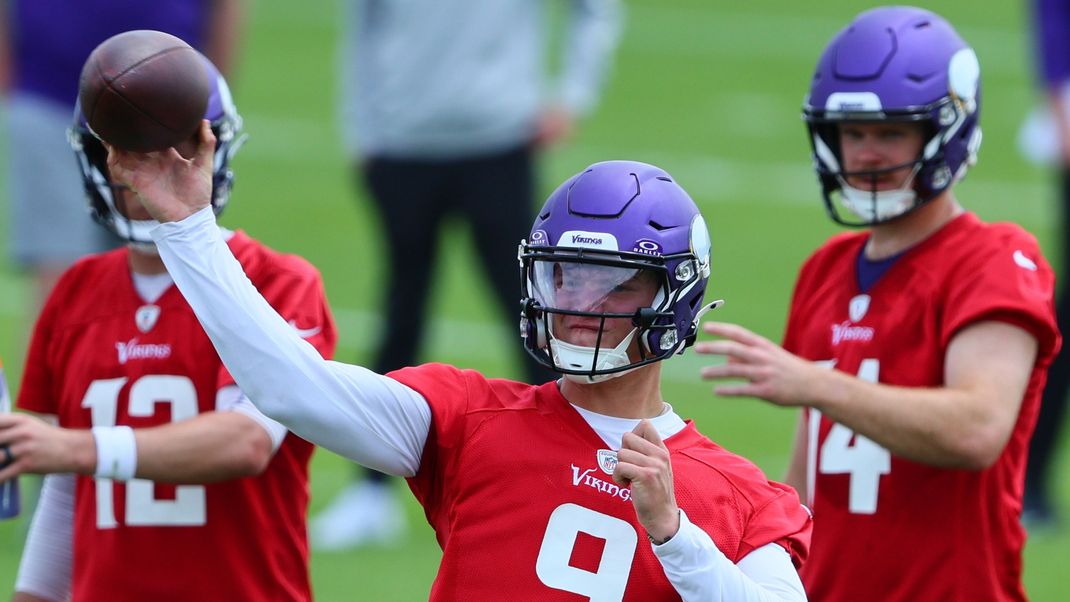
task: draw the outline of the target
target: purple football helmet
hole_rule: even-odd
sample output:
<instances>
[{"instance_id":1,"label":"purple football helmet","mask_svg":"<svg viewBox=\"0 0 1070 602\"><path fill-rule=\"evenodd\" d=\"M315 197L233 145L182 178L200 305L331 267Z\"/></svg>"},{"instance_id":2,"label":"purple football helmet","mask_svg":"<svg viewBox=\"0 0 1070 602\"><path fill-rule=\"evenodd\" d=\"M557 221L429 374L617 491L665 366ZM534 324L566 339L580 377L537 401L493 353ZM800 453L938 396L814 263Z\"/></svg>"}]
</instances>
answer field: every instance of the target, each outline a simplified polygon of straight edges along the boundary
<instances>
[{"instance_id":1,"label":"purple football helmet","mask_svg":"<svg viewBox=\"0 0 1070 602\"><path fill-rule=\"evenodd\" d=\"M68 131L68 139L77 158L87 195L90 213L93 219L129 243L145 246L154 245L149 232L158 223L154 220L130 220L116 206L116 190L122 186L112 182L108 174L106 149L89 127L79 102L75 108L72 127ZM214 156L212 206L218 216L228 202L234 176L229 163L247 137L241 132L242 120L234 104L226 81L211 62L206 57L204 61L211 83L211 91L204 118L209 121L217 142Z\"/></svg>"},{"instance_id":2,"label":"purple football helmet","mask_svg":"<svg viewBox=\"0 0 1070 602\"><path fill-rule=\"evenodd\" d=\"M717 304L702 305L710 270L710 241L706 224L692 199L663 169L632 161L611 161L594 164L564 182L549 198L535 220L528 240L521 242L519 256L522 272L522 307L521 332L526 350L540 363L579 382L598 382L681 352L695 341L700 315ZM593 346L580 346L564 341L554 334L554 315L586 320L597 333ZM606 319L628 319L635 328L613 349L602 345ZM613 307L609 301L639 279L643 281L648 296L644 300L626 307ZM628 355L633 340L638 340L638 358Z\"/></svg>"},{"instance_id":3,"label":"purple football helmet","mask_svg":"<svg viewBox=\"0 0 1070 602\"><path fill-rule=\"evenodd\" d=\"M931 200L965 176L967 169L974 164L981 141L979 64L976 55L947 22L934 13L910 6L879 7L862 13L834 37L819 60L803 110L810 134L815 169L821 183L826 207L832 219L847 226L868 226L895 220ZM845 173L839 139L839 125L846 122L911 122L923 125L925 142L920 156L913 162L875 171ZM914 171L900 190L877 191L876 180L880 175L908 167ZM851 187L845 177L868 177L874 183L869 190Z\"/></svg>"}]
</instances>

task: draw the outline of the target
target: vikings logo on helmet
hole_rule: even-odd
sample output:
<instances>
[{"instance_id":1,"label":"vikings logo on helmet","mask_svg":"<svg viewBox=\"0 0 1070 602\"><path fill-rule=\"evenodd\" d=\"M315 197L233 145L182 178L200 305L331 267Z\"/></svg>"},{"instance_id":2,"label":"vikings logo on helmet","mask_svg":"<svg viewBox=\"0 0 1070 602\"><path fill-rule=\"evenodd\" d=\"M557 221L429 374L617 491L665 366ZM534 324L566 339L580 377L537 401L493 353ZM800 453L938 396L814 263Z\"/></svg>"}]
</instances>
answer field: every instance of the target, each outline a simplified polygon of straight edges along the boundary
<instances>
[{"instance_id":1,"label":"vikings logo on helmet","mask_svg":"<svg viewBox=\"0 0 1070 602\"><path fill-rule=\"evenodd\" d=\"M718 303L702 305L709 274L710 241L704 220L690 197L663 169L630 160L595 163L560 186L548 199L520 251L523 291L521 329L526 351L542 364L579 382L598 382L679 353L694 342L700 316ZM641 276L658 287L650 305L616 312L605 309L601 302L632 279ZM595 346L566 343L554 332L554 316L572 316L598 325ZM602 346L607 320L629 319L634 329L615 347ZM569 307L558 292L571 280L588 291L588 302ZM640 358L629 357L629 349L637 339Z\"/></svg>"},{"instance_id":2,"label":"vikings logo on helmet","mask_svg":"<svg viewBox=\"0 0 1070 602\"><path fill-rule=\"evenodd\" d=\"M93 219L125 241L142 246L154 246L149 231L158 224L155 220L132 220L125 215L117 204L116 186L108 175L106 150L100 141L90 130L79 103L75 108L74 121L68 132L68 140L77 158ZM204 118L209 121L217 142L214 156L212 206L215 213L220 214L227 204L234 177L229 163L247 138L242 132L242 120L234 104L226 81L206 57L204 61L211 83L211 90Z\"/></svg>"},{"instance_id":3,"label":"vikings logo on helmet","mask_svg":"<svg viewBox=\"0 0 1070 602\"><path fill-rule=\"evenodd\" d=\"M810 134L815 169L821 184L826 208L832 219L847 226L866 226L887 222L904 215L938 196L975 164L981 140L979 66L976 55L947 22L932 12L910 6L879 7L861 14L829 43L819 61L803 111ZM924 125L926 141L920 156L911 163L875 171L846 173L838 139L838 125L849 122L912 122ZM846 176L865 176L876 180L881 174L910 167L913 173L899 190L863 190L847 184Z\"/></svg>"}]
</instances>

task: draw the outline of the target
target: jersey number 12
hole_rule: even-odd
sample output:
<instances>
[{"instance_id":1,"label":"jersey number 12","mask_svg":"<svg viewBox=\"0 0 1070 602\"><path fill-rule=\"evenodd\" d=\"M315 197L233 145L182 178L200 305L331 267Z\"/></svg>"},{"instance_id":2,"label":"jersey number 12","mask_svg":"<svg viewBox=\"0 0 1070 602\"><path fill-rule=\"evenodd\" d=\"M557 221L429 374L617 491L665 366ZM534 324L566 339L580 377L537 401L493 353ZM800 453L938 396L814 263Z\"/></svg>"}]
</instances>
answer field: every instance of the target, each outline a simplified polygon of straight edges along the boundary
<instances>
[{"instance_id":1,"label":"jersey number 12","mask_svg":"<svg viewBox=\"0 0 1070 602\"><path fill-rule=\"evenodd\" d=\"M205 487L201 485L176 485L174 500L156 500L154 491L155 485L151 480L133 479L125 484L125 514L124 523L128 526L203 526L206 522L206 508ZM197 394L192 380L185 376L165 375L145 375L134 381L129 390L127 414L132 417L152 417L158 403L171 404L171 422L194 418L198 413ZM94 381L88 388L81 405L90 409L93 426L115 426L120 393L128 379L123 377ZM96 490L97 528L109 529L118 527L114 506L114 482L110 479L97 478L95 482Z\"/></svg>"}]
</instances>

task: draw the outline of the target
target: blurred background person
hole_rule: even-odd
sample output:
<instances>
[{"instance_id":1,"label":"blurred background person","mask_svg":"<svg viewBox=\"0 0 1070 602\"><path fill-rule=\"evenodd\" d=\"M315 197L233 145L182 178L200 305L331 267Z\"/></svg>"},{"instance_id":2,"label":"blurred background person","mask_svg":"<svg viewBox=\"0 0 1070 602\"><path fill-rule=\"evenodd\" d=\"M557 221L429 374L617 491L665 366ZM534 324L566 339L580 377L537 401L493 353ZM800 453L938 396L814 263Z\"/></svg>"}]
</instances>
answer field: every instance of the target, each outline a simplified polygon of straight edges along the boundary
<instances>
[{"instance_id":1,"label":"blurred background person","mask_svg":"<svg viewBox=\"0 0 1070 602\"><path fill-rule=\"evenodd\" d=\"M1064 279L1070 272L1070 0L1032 0L1033 27L1035 34L1035 61L1046 102L1026 119L1019 136L1019 146L1024 156L1035 163L1055 165L1057 172L1057 194L1059 198L1056 209L1060 227L1056 229L1061 245L1061 254L1054 264L1060 275L1056 308L1059 330L1065 334L1070 331L1070 295ZM1051 527L1057 523L1053 466L1059 436L1064 427L1068 394L1070 390L1070 353L1064 347L1050 367L1036 426L1029 448L1022 517L1023 523L1031 529Z\"/></svg>"},{"instance_id":2,"label":"blurred background person","mask_svg":"<svg viewBox=\"0 0 1070 602\"><path fill-rule=\"evenodd\" d=\"M832 236L801 266L781 347L736 325L708 322L704 330L725 339L696 345L696 350L728 356L727 363L703 369L704 377L744 381L715 387L719 395L756 397L780 406L802 408L786 482L796 488L815 514L813 545L800 574L813 601L1027 600L1022 580L1025 534L1019 521L1027 451L1049 365L1061 344L1054 311L1054 276L1033 236L1016 223L986 223L958 202L959 183L976 162L981 143L981 67L975 52L946 20L930 11L907 6L884 6L862 12L833 38L819 59L803 109L826 212L837 224L866 230ZM933 75L918 82L919 72Z\"/></svg>"},{"instance_id":3,"label":"blurred background person","mask_svg":"<svg viewBox=\"0 0 1070 602\"><path fill-rule=\"evenodd\" d=\"M234 382L165 267L148 233L156 226L128 188L113 184L104 149L76 108L71 139L96 221L126 242L125 247L79 260L61 276L46 302L34 330L18 400L19 408L42 415L46 421L24 413L0 416L0 446L8 447L15 462L0 472L0 482L22 473L47 474L22 555L14 600L311 600L306 528L309 464L314 446L256 410ZM274 251L239 230L222 232L255 286L322 356L332 356L337 338L319 273L303 259ZM243 143L242 122L223 78L208 64L212 92L204 115L217 139L213 155L211 203L217 215L227 205L233 178L229 160ZM189 157L196 144L192 140L176 149Z\"/></svg>"},{"instance_id":4,"label":"blurred background person","mask_svg":"<svg viewBox=\"0 0 1070 602\"><path fill-rule=\"evenodd\" d=\"M548 77L545 61L551 33L549 3L539 0L430 0L404 3L375 0L349 1L341 57L341 112L344 138L358 180L362 181L380 216L389 279L381 303L384 324L372 368L382 374L417 363L417 354L425 329L428 301L442 226L447 218L459 217L469 225L477 254L508 329L518 328L516 243L525 237L534 213L536 192L535 153L568 137L577 119L594 108L611 64L621 28L620 0L569 0L558 3L563 9L557 77ZM311 524L312 545L319 550L347 549L370 541L387 542L399 536L405 523L386 476L369 470L367 479L349 484ZM536 385L556 377L522 353L525 380Z\"/></svg>"},{"instance_id":5,"label":"blurred background person","mask_svg":"<svg viewBox=\"0 0 1070 602\"><path fill-rule=\"evenodd\" d=\"M62 272L79 256L115 247L120 241L86 218L83 184L73 166L66 133L74 107L81 69L90 52L101 42L115 34L133 29L155 29L175 35L203 52L226 75L230 70L242 20L242 0L0 0L0 92L4 97L4 118L7 135L7 176L9 255L12 262L33 275L35 314Z\"/></svg>"}]
</instances>

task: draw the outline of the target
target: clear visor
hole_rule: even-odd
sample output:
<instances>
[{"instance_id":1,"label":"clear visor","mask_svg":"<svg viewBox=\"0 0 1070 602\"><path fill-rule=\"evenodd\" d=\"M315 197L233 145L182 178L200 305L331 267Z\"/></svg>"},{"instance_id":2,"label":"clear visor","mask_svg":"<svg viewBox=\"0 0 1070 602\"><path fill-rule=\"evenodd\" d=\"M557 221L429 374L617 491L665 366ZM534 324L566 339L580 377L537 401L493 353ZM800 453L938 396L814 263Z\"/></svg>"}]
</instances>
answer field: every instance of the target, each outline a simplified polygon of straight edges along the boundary
<instances>
[{"instance_id":1,"label":"clear visor","mask_svg":"<svg viewBox=\"0 0 1070 602\"><path fill-rule=\"evenodd\" d=\"M658 270L561 261L546 261L536 260L532 269L534 299L543 307L569 311L620 314L633 314L637 309L653 306L662 279Z\"/></svg>"}]
</instances>

